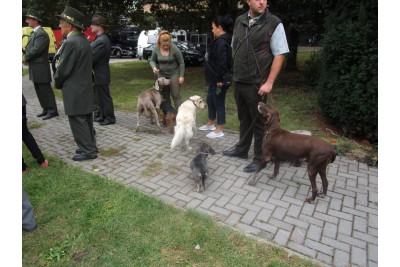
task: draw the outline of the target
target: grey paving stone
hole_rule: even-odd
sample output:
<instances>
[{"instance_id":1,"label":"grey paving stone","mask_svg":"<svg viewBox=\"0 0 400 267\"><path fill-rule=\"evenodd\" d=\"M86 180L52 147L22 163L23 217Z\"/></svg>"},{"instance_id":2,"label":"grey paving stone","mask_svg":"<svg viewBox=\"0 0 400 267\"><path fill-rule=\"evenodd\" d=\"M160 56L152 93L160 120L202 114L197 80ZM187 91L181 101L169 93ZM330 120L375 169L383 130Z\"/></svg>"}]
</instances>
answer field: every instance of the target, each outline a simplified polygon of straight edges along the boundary
<instances>
[{"instance_id":1,"label":"grey paving stone","mask_svg":"<svg viewBox=\"0 0 400 267\"><path fill-rule=\"evenodd\" d=\"M328 215L341 219L347 220L349 221L353 221L353 217L355 217L351 214L335 210L328 210ZM335 223L334 221L333 223Z\"/></svg>"},{"instance_id":2,"label":"grey paving stone","mask_svg":"<svg viewBox=\"0 0 400 267\"><path fill-rule=\"evenodd\" d=\"M242 216L241 214L235 213L233 211L225 222L227 224L234 227L240 220Z\"/></svg>"},{"instance_id":3,"label":"grey paving stone","mask_svg":"<svg viewBox=\"0 0 400 267\"><path fill-rule=\"evenodd\" d=\"M350 254L348 251L344 251L340 250L337 249L335 252L333 263L334 266L342 267L346 267L349 266L350 262Z\"/></svg>"},{"instance_id":4,"label":"grey paving stone","mask_svg":"<svg viewBox=\"0 0 400 267\"><path fill-rule=\"evenodd\" d=\"M337 249L345 251L350 251L351 247L352 246L346 243L342 242L341 242L335 239L324 236L322 236L321 243L331 247Z\"/></svg>"},{"instance_id":5,"label":"grey paving stone","mask_svg":"<svg viewBox=\"0 0 400 267\"><path fill-rule=\"evenodd\" d=\"M235 195L231 200L230 203L233 205L237 205L242 202L245 196L244 195L236 194Z\"/></svg>"},{"instance_id":6,"label":"grey paving stone","mask_svg":"<svg viewBox=\"0 0 400 267\"><path fill-rule=\"evenodd\" d=\"M258 220L264 223L266 223L268 221L272 214L272 211L267 209L262 209L258 214L256 218Z\"/></svg>"},{"instance_id":7,"label":"grey paving stone","mask_svg":"<svg viewBox=\"0 0 400 267\"><path fill-rule=\"evenodd\" d=\"M242 216L241 221L241 222L246 224L251 225L252 223L256 217L258 213L250 210L249 210Z\"/></svg>"},{"instance_id":8,"label":"grey paving stone","mask_svg":"<svg viewBox=\"0 0 400 267\"><path fill-rule=\"evenodd\" d=\"M195 208L200 205L201 201L202 200L194 199L192 200L188 203L187 202L186 208L191 209Z\"/></svg>"},{"instance_id":9,"label":"grey paving stone","mask_svg":"<svg viewBox=\"0 0 400 267\"><path fill-rule=\"evenodd\" d=\"M287 245L288 247L289 248L295 251L307 256L311 258L315 258L317 253L314 249L311 249L303 245L301 245L291 241L289 241Z\"/></svg>"},{"instance_id":10,"label":"grey paving stone","mask_svg":"<svg viewBox=\"0 0 400 267\"><path fill-rule=\"evenodd\" d=\"M217 214L221 215L225 217L228 217L230 215L231 211L225 209L215 205L213 205L208 209L211 211Z\"/></svg>"},{"instance_id":11,"label":"grey paving stone","mask_svg":"<svg viewBox=\"0 0 400 267\"><path fill-rule=\"evenodd\" d=\"M310 225L310 226L307 233L307 238L315 241L319 241L321 239L322 233L323 228L314 225Z\"/></svg>"},{"instance_id":12,"label":"grey paving stone","mask_svg":"<svg viewBox=\"0 0 400 267\"><path fill-rule=\"evenodd\" d=\"M357 231L353 231L353 237L360 240L363 240L369 243L369 244L373 244L378 245L378 239L374 236L369 235L366 233Z\"/></svg>"},{"instance_id":13,"label":"grey paving stone","mask_svg":"<svg viewBox=\"0 0 400 267\"><path fill-rule=\"evenodd\" d=\"M292 241L299 244L303 244L304 243L307 232L307 229L306 229L299 227L296 226L292 232L290 237L290 241Z\"/></svg>"},{"instance_id":14,"label":"grey paving stone","mask_svg":"<svg viewBox=\"0 0 400 267\"><path fill-rule=\"evenodd\" d=\"M321 252L318 252L317 255L316 259L320 261L328 264L332 264L333 258L333 256L327 255Z\"/></svg>"},{"instance_id":15,"label":"grey paving stone","mask_svg":"<svg viewBox=\"0 0 400 267\"><path fill-rule=\"evenodd\" d=\"M291 217L296 218L299 216L302 209L302 206L291 204L287 212L287 215Z\"/></svg>"},{"instance_id":16,"label":"grey paving stone","mask_svg":"<svg viewBox=\"0 0 400 267\"><path fill-rule=\"evenodd\" d=\"M224 206L224 208L233 212L243 215L247 212L247 209L237 206L237 205L228 204Z\"/></svg>"},{"instance_id":17,"label":"grey paving stone","mask_svg":"<svg viewBox=\"0 0 400 267\"><path fill-rule=\"evenodd\" d=\"M360 232L367 233L367 219L362 217L356 216L354 218L354 230L356 230Z\"/></svg>"},{"instance_id":18,"label":"grey paving stone","mask_svg":"<svg viewBox=\"0 0 400 267\"><path fill-rule=\"evenodd\" d=\"M231 198L224 195L222 195L216 202L215 204L221 207L224 207L229 201L230 199Z\"/></svg>"},{"instance_id":19,"label":"grey paving stone","mask_svg":"<svg viewBox=\"0 0 400 267\"><path fill-rule=\"evenodd\" d=\"M334 224L326 222L323 229L323 236L329 237L334 239L334 237L335 239L338 231L338 228L336 224Z\"/></svg>"},{"instance_id":20,"label":"grey paving stone","mask_svg":"<svg viewBox=\"0 0 400 267\"><path fill-rule=\"evenodd\" d=\"M261 231L260 229L250 226L246 224L240 223L238 223L237 226L237 228L246 234L251 234L255 236L257 236Z\"/></svg>"},{"instance_id":21,"label":"grey paving stone","mask_svg":"<svg viewBox=\"0 0 400 267\"><path fill-rule=\"evenodd\" d=\"M332 256L334 255L334 249L330 246L325 245L319 242L314 241L309 239L306 239L305 242L305 246L309 247L310 248L323 253L327 255Z\"/></svg>"},{"instance_id":22,"label":"grey paving stone","mask_svg":"<svg viewBox=\"0 0 400 267\"><path fill-rule=\"evenodd\" d=\"M299 219L310 224L320 227L323 227L324 223L324 221L320 219L315 218L307 215L301 214L300 213Z\"/></svg>"},{"instance_id":23,"label":"grey paving stone","mask_svg":"<svg viewBox=\"0 0 400 267\"><path fill-rule=\"evenodd\" d=\"M303 228L307 228L309 227L309 223L303 221L292 217L290 216L286 216L285 218L285 222L289 222L288 223L293 225L296 226Z\"/></svg>"},{"instance_id":24,"label":"grey paving stone","mask_svg":"<svg viewBox=\"0 0 400 267\"><path fill-rule=\"evenodd\" d=\"M351 236L353 227L353 223L354 222L343 219L340 219L339 222L338 233L349 236Z\"/></svg>"},{"instance_id":25,"label":"grey paving stone","mask_svg":"<svg viewBox=\"0 0 400 267\"><path fill-rule=\"evenodd\" d=\"M360 266L366 266L367 261L366 260L366 251L365 249L361 249L355 246L352 247L351 259L352 263L357 265Z\"/></svg>"},{"instance_id":26,"label":"grey paving stone","mask_svg":"<svg viewBox=\"0 0 400 267\"><path fill-rule=\"evenodd\" d=\"M283 220L284 216L285 217L287 211L288 210L280 207L277 207L274 212L273 211L272 217L279 220Z\"/></svg>"},{"instance_id":27,"label":"grey paving stone","mask_svg":"<svg viewBox=\"0 0 400 267\"><path fill-rule=\"evenodd\" d=\"M293 231L294 227L292 224L282 221L274 219L275 218L270 218L269 223L270 224L281 229L285 230L289 232Z\"/></svg>"},{"instance_id":28,"label":"grey paving stone","mask_svg":"<svg viewBox=\"0 0 400 267\"><path fill-rule=\"evenodd\" d=\"M208 198L204 200L200 206L200 207L204 209L208 209L218 200L214 198L208 197Z\"/></svg>"},{"instance_id":29,"label":"grey paving stone","mask_svg":"<svg viewBox=\"0 0 400 267\"><path fill-rule=\"evenodd\" d=\"M364 241L356 238L341 234L338 234L337 239L337 240L348 244L354 246L356 246L361 249L366 249L366 244L368 243Z\"/></svg>"},{"instance_id":30,"label":"grey paving stone","mask_svg":"<svg viewBox=\"0 0 400 267\"><path fill-rule=\"evenodd\" d=\"M316 211L314 214L314 217L318 219L322 220L326 222L329 222L334 224L338 224L338 219L339 218L332 216L322 213Z\"/></svg>"},{"instance_id":31,"label":"grey paving stone","mask_svg":"<svg viewBox=\"0 0 400 267\"><path fill-rule=\"evenodd\" d=\"M287 231L280 229L279 229L276 234L274 238L274 242L275 242L280 245L285 246L288 241L289 238L291 233Z\"/></svg>"},{"instance_id":32,"label":"grey paving stone","mask_svg":"<svg viewBox=\"0 0 400 267\"><path fill-rule=\"evenodd\" d=\"M372 261L376 263L378 263L378 246L374 244L368 244L368 256L370 257L368 257L370 261Z\"/></svg>"}]
</instances>

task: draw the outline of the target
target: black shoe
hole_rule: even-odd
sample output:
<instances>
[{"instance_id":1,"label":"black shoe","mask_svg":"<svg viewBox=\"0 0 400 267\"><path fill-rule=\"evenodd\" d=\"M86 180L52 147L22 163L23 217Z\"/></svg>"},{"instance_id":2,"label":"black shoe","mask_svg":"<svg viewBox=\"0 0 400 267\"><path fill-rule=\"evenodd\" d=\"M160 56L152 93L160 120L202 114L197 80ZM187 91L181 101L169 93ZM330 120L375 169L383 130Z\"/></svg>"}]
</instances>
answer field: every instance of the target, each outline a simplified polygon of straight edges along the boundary
<instances>
[{"instance_id":1,"label":"black shoe","mask_svg":"<svg viewBox=\"0 0 400 267\"><path fill-rule=\"evenodd\" d=\"M73 156L72 160L76 161L80 161L93 159L97 158L97 154L88 154L82 153L80 154L76 154L78 155Z\"/></svg>"},{"instance_id":2,"label":"black shoe","mask_svg":"<svg viewBox=\"0 0 400 267\"><path fill-rule=\"evenodd\" d=\"M42 117L46 115L47 115L47 111L42 110L44 111L36 116L38 117Z\"/></svg>"},{"instance_id":3,"label":"black shoe","mask_svg":"<svg viewBox=\"0 0 400 267\"><path fill-rule=\"evenodd\" d=\"M243 172L250 173L252 173L256 171L257 164L256 163L252 163L250 164L243 169Z\"/></svg>"},{"instance_id":4,"label":"black shoe","mask_svg":"<svg viewBox=\"0 0 400 267\"><path fill-rule=\"evenodd\" d=\"M81 154L85 152L79 148L77 149L76 150L76 154ZM96 147L96 153L98 153L98 149Z\"/></svg>"},{"instance_id":5,"label":"black shoe","mask_svg":"<svg viewBox=\"0 0 400 267\"><path fill-rule=\"evenodd\" d=\"M105 119L104 121L100 122L99 121L99 125L105 126L106 125L116 124L115 123L115 121L110 121L112 120Z\"/></svg>"},{"instance_id":6,"label":"black shoe","mask_svg":"<svg viewBox=\"0 0 400 267\"><path fill-rule=\"evenodd\" d=\"M239 153L234 150L230 150L232 151L223 151L223 155L229 157L237 157L242 159L246 159L248 158L248 154L246 153Z\"/></svg>"},{"instance_id":7,"label":"black shoe","mask_svg":"<svg viewBox=\"0 0 400 267\"><path fill-rule=\"evenodd\" d=\"M32 232L37 229L37 225L36 224L31 228L23 228L24 231L28 232Z\"/></svg>"},{"instance_id":8,"label":"black shoe","mask_svg":"<svg viewBox=\"0 0 400 267\"><path fill-rule=\"evenodd\" d=\"M104 118L103 118L99 116L99 117L94 118L94 122L103 122L104 120Z\"/></svg>"},{"instance_id":9,"label":"black shoe","mask_svg":"<svg viewBox=\"0 0 400 267\"><path fill-rule=\"evenodd\" d=\"M47 120L60 115L58 113L57 111L53 112L48 112L47 115L46 114L43 118L42 116L42 120Z\"/></svg>"}]
</instances>

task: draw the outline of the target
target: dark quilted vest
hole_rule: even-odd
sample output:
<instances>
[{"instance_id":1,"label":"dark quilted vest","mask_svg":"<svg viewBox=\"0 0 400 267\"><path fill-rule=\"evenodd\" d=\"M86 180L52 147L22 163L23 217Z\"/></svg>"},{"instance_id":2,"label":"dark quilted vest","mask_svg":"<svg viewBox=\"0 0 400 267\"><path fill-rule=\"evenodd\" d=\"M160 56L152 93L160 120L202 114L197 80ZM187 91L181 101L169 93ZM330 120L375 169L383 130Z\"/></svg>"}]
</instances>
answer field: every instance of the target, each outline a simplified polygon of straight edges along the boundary
<instances>
[{"instance_id":1,"label":"dark quilted vest","mask_svg":"<svg viewBox=\"0 0 400 267\"><path fill-rule=\"evenodd\" d=\"M249 30L248 23L247 12L236 19L233 35L234 36L233 47L234 64L233 67L234 74L233 79L236 81L246 83L255 83L259 84L267 80L274 57L271 51L270 42L271 37L276 28L281 21L279 18L273 15L268 10L267 9Z\"/></svg>"}]
</instances>

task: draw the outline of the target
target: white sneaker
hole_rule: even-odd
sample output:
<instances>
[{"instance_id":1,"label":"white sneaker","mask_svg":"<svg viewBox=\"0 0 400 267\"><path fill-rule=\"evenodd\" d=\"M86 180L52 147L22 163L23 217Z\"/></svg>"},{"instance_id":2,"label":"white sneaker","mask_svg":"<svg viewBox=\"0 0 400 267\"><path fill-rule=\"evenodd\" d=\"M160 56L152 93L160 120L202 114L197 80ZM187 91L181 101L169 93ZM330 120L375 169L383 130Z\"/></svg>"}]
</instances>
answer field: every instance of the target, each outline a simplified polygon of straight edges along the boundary
<instances>
[{"instance_id":1,"label":"white sneaker","mask_svg":"<svg viewBox=\"0 0 400 267\"><path fill-rule=\"evenodd\" d=\"M216 129L215 125L207 126L208 125L204 125L200 127L199 130L204 131L214 131Z\"/></svg>"},{"instance_id":2,"label":"white sneaker","mask_svg":"<svg viewBox=\"0 0 400 267\"><path fill-rule=\"evenodd\" d=\"M216 138L223 137L224 135L224 133L222 131L218 133L216 133L213 131L206 135L206 137L211 138Z\"/></svg>"}]
</instances>

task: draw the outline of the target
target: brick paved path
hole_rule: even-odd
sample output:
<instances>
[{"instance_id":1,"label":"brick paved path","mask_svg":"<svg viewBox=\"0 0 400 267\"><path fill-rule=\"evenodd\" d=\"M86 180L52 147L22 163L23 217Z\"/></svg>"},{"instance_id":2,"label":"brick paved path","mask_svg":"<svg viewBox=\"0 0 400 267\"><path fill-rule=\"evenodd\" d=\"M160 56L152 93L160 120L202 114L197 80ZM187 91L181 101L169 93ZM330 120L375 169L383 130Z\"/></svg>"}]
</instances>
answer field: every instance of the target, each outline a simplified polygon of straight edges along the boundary
<instances>
[{"instance_id":1,"label":"brick paved path","mask_svg":"<svg viewBox=\"0 0 400 267\"><path fill-rule=\"evenodd\" d=\"M219 154L212 156L208 159L210 176L206 183L206 190L201 193L196 193L194 181L190 177L189 163L195 152L169 151L172 135L168 134L163 135L159 134L156 127L147 123L147 118L143 117L140 131L135 134L136 116L132 113L116 111L117 124L108 126L99 126L95 124L97 142L100 152L97 159L83 162L75 162L71 160L76 148L67 119L64 113L62 102L58 101L60 117L45 121L35 117L41 110L31 82L24 75L23 80L23 91L28 101L27 110L29 123L42 123L42 127L30 130L45 153L60 158L69 164L77 166L87 171L99 174L123 184L134 187L148 194L161 199L178 207L195 210L213 217L218 221L256 238L277 244L296 254L304 255L326 265L343 266L378 266L378 170L365 164L339 157L328 168L328 196L323 199L317 199L314 205L303 202L310 193L310 183L307 176L305 164L298 168L286 163L282 164L278 178L269 181L266 174L272 173L272 164L262 171L263 175L255 187L246 185L250 174L242 172L243 168L250 163L251 155L248 160L227 158ZM207 141L217 152L231 148L238 139L238 133L226 132L223 138L211 140L205 137L205 132L197 131L195 140L191 140L191 145L196 148L200 141ZM101 152L110 151L113 147L121 150L119 156L104 156ZM317 178L318 186L321 186L320 178ZM146 173L152 176L146 177Z\"/></svg>"}]
</instances>

